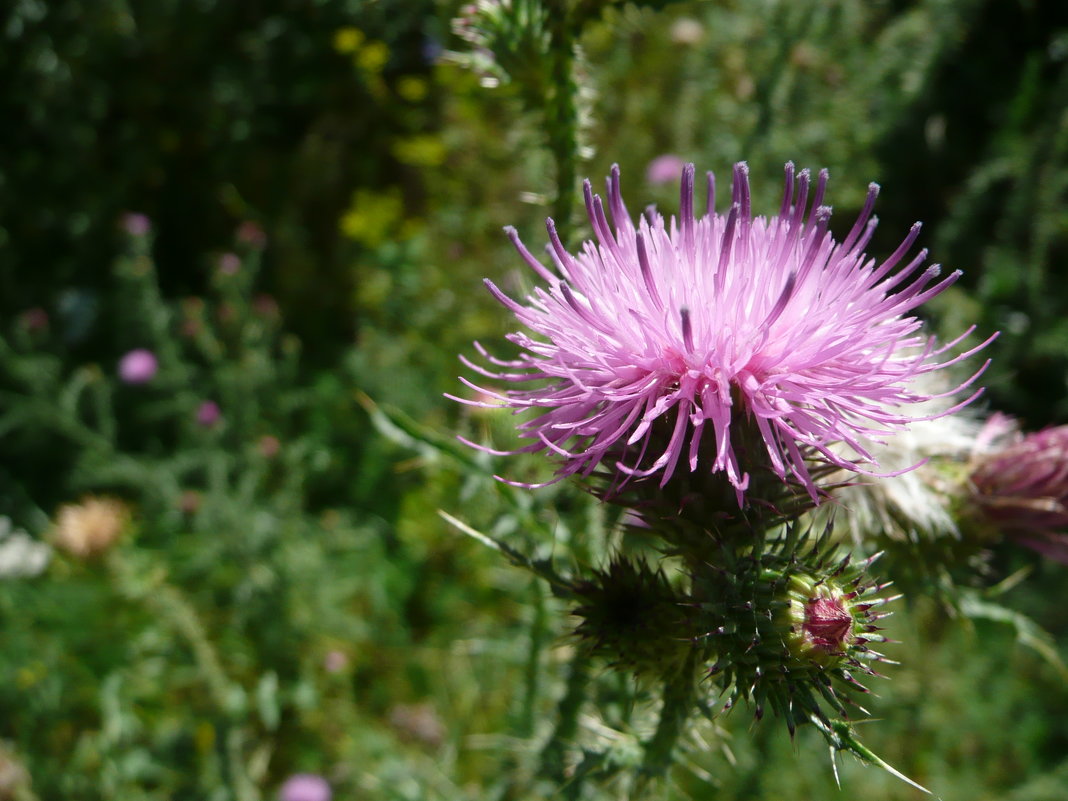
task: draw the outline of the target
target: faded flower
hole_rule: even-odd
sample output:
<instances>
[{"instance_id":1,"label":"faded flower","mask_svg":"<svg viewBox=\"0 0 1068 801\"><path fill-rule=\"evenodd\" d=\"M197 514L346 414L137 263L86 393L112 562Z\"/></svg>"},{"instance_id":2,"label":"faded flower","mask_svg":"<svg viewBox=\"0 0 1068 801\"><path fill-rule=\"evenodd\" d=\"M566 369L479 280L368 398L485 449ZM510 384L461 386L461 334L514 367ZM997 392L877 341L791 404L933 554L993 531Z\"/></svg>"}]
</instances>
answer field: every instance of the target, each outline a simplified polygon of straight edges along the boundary
<instances>
[{"instance_id":1,"label":"faded flower","mask_svg":"<svg viewBox=\"0 0 1068 801\"><path fill-rule=\"evenodd\" d=\"M101 554L111 547L127 527L130 519L129 509L121 500L105 497L89 497L76 504L63 505L57 512L52 538L57 547L79 558L88 558Z\"/></svg>"},{"instance_id":2,"label":"faded flower","mask_svg":"<svg viewBox=\"0 0 1068 801\"><path fill-rule=\"evenodd\" d=\"M962 501L968 492L966 485L970 463L990 448L981 434L984 421L970 410L946 417L942 415L956 403L955 398L942 396L949 385L937 375L922 378L917 384L934 399L917 406L927 418L914 423L887 442L865 442L864 446L889 476L877 479L858 477L842 472L829 475L828 483L836 486L833 493L836 503L845 513L835 516L836 530L848 531L857 544L885 539L901 541L961 536L958 515Z\"/></svg>"}]
</instances>

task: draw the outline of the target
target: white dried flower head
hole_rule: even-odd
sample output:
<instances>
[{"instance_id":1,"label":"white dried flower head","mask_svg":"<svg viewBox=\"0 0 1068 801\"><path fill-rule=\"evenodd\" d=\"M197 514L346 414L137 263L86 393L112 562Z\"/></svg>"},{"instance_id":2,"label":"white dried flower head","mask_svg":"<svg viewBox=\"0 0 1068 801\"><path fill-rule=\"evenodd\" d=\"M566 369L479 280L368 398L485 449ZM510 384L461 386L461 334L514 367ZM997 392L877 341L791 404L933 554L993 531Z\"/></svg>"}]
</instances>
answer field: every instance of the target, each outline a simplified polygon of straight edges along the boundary
<instances>
[{"instance_id":1,"label":"white dried flower head","mask_svg":"<svg viewBox=\"0 0 1068 801\"><path fill-rule=\"evenodd\" d=\"M58 511L52 535L53 541L56 546L76 557L87 558L101 554L111 547L127 527L130 517L129 509L121 500L105 497L89 497L76 504L63 505Z\"/></svg>"},{"instance_id":2,"label":"white dried flower head","mask_svg":"<svg viewBox=\"0 0 1068 801\"><path fill-rule=\"evenodd\" d=\"M34 797L30 792L31 782L30 774L10 744L4 741L0 741L0 801L24 799Z\"/></svg>"},{"instance_id":3,"label":"white dried flower head","mask_svg":"<svg viewBox=\"0 0 1068 801\"><path fill-rule=\"evenodd\" d=\"M912 539L919 537L960 537L954 513L965 492L969 463L984 446L980 436L984 423L981 417L967 410L946 416L944 411L958 402L952 397L936 397L946 388L936 377L928 376L921 383L921 390L935 397L920 404L920 409L934 419L915 421L884 444L865 440L864 445L887 475L880 478L857 476L843 472L830 476L829 482L844 482L833 494L839 511L836 520L859 543L873 538Z\"/></svg>"},{"instance_id":4,"label":"white dried flower head","mask_svg":"<svg viewBox=\"0 0 1068 801\"><path fill-rule=\"evenodd\" d=\"M51 548L46 544L35 539L22 530L13 528L10 519L0 516L0 579L38 576L47 567L51 554Z\"/></svg>"}]
</instances>

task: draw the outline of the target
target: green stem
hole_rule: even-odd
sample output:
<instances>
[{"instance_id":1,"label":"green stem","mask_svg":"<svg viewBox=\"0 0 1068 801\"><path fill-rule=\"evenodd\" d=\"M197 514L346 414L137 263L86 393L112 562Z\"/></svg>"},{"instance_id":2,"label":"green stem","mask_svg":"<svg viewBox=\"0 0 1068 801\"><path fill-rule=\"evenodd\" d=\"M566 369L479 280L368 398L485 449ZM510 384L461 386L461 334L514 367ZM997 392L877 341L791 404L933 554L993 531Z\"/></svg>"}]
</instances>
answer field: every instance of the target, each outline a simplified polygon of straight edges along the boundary
<instances>
[{"instance_id":1,"label":"green stem","mask_svg":"<svg viewBox=\"0 0 1068 801\"><path fill-rule=\"evenodd\" d=\"M553 216L562 240L567 243L571 225L576 167L578 122L577 105L577 86L574 75L574 57L575 41L573 21L568 0L546 0L547 24L550 40L550 92L546 100L546 123L550 150L555 162L557 190L553 208Z\"/></svg>"},{"instance_id":2,"label":"green stem","mask_svg":"<svg viewBox=\"0 0 1068 801\"><path fill-rule=\"evenodd\" d=\"M657 778L665 775L672 762L676 744L696 706L694 677L698 660L699 649L694 648L680 671L665 678L662 709L656 731L645 747L645 757L643 763L643 772L646 778Z\"/></svg>"},{"instance_id":3,"label":"green stem","mask_svg":"<svg viewBox=\"0 0 1068 801\"><path fill-rule=\"evenodd\" d=\"M530 645L525 672L525 681L522 714L519 726L520 736L530 737L534 730L535 708L540 690L541 658L547 633L547 620L545 594L539 579L534 578L531 583L534 608L534 616L531 624Z\"/></svg>"},{"instance_id":4,"label":"green stem","mask_svg":"<svg viewBox=\"0 0 1068 801\"><path fill-rule=\"evenodd\" d=\"M565 693L558 705L556 728L543 750L541 756L542 772L560 784L565 781L564 760L567 747L575 741L578 730L579 714L585 700L586 692L590 677L590 666L588 654L577 649L572 659Z\"/></svg>"}]
</instances>

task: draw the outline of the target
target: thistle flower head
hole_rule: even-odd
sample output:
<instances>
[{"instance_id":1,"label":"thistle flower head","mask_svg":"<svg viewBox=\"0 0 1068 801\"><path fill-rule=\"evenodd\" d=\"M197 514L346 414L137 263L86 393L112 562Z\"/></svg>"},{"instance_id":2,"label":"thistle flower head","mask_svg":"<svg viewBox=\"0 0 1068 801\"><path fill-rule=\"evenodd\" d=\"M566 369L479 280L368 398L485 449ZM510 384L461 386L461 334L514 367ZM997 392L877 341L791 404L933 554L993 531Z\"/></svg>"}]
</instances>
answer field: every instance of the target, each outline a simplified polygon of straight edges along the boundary
<instances>
[{"instance_id":1,"label":"thistle flower head","mask_svg":"<svg viewBox=\"0 0 1068 801\"><path fill-rule=\"evenodd\" d=\"M920 232L917 223L891 257L880 263L864 254L877 221L871 216L878 188L872 183L861 215L840 243L829 233L830 207L823 205L828 173L821 172L816 180L786 164L783 203L774 217L752 215L747 165L735 165L728 210L715 211L715 178L708 173L706 214L694 213L694 165L683 170L680 215L669 220L649 209L635 225L623 203L617 167L607 180L607 202L585 187L586 208L595 237L572 255L547 221L554 272L535 259L512 229L507 230L521 256L544 283L519 303L487 280L488 288L528 330L509 337L522 351L516 360L496 360L476 344L490 368L469 365L490 378L516 387L493 397L516 410L534 409L539 414L519 425L520 435L532 441L522 451L550 450L564 459L557 476L588 475L605 463L620 481L657 475L663 487L679 468L722 473L743 502L752 470L768 468L783 481L800 483L814 500L819 492L808 467L812 458L850 471L880 474L864 441L883 441L929 415L917 405L931 396L916 387L916 378L956 363L982 346L952 358L945 353L971 332L938 347L910 312L957 280L957 271L940 279L938 266L923 267L926 251L899 267ZM758 433L759 449L738 449L739 425ZM936 413L942 417L970 401L972 397ZM976 374L952 391L969 386Z\"/></svg>"},{"instance_id":2,"label":"thistle flower head","mask_svg":"<svg viewBox=\"0 0 1068 801\"><path fill-rule=\"evenodd\" d=\"M996 414L989 426L1002 431L996 439L1001 445L977 458L970 482L974 488L973 502L981 517L1007 535L1051 558L1068 564L1068 426L1060 426L1025 435L1006 423L1006 418Z\"/></svg>"}]
</instances>

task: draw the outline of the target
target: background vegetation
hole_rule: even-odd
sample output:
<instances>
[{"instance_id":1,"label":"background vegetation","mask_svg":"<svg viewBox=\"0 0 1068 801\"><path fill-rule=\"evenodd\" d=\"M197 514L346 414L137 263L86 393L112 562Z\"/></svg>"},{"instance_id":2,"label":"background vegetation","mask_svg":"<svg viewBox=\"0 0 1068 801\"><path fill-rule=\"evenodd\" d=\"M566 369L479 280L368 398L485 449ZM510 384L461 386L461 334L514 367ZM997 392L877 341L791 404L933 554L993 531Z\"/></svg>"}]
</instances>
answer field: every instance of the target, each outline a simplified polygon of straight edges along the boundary
<instances>
[{"instance_id":1,"label":"background vegetation","mask_svg":"<svg viewBox=\"0 0 1068 801\"><path fill-rule=\"evenodd\" d=\"M519 798L538 792L539 753L567 674L566 616L545 587L439 518L441 508L536 555L596 563L612 540L613 514L566 488L515 494L493 481L494 463L453 446L453 432L506 439L508 421L466 412L446 399L472 340L499 341L511 324L479 282L482 276L517 287L522 266L499 229L512 223L532 244L553 200L555 181L547 134L514 83L491 87L447 54L466 45L449 31L458 5L430 0L195 0L15 0L0 15L0 522L0 778L0 798L251 799L272 797L290 773L323 774L339 799ZM933 325L1003 333L991 351L987 403L1036 427L1068 421L1068 297L1061 282L1068 256L1068 6L1057 2L979 0L605 3L580 39L589 108L581 172L597 182L618 161L632 210L649 201L674 209L676 187L646 180L652 158L671 153L723 175L737 159L750 162L757 208L773 208L784 161L831 169L835 225L849 225L870 180L883 184L874 254L888 254L917 218L934 259L966 275L930 312ZM947 800L1068 798L1068 684L1053 662L1018 644L1013 626L948 619L933 600L912 596L894 618L891 678L879 685L865 739L890 762ZM670 798L824 799L836 791L823 740L805 731L792 743L782 726L740 710L718 716L694 736L662 792ZM1007 602L1045 627L1062 655L1068 635L1063 567L998 544L974 583L985 588L1027 568ZM121 499L130 516L119 542L88 558L64 550L57 534L60 506L103 496ZM584 732L611 740L622 761L649 726L639 712L642 687L604 687L600 706L615 717L583 716ZM887 775L849 762L840 765L843 792L872 801L920 797ZM160 368L147 384L120 382L118 360L135 347L153 350ZM8 546L22 533L51 549L40 573L22 568ZM218 405L217 421L199 416L207 401Z\"/></svg>"}]
</instances>

